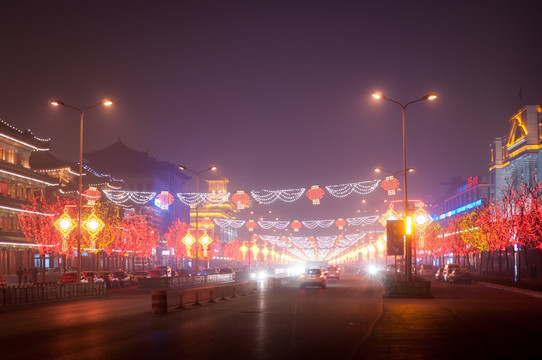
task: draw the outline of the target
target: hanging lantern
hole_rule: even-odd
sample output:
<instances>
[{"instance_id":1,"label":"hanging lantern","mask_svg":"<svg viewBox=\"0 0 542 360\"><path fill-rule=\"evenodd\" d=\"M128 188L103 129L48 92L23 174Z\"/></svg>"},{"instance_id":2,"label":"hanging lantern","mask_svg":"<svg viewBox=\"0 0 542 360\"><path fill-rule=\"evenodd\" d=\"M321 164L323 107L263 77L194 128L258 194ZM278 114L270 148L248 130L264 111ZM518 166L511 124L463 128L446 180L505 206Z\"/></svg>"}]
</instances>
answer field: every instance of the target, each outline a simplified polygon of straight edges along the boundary
<instances>
[{"instance_id":1,"label":"hanging lantern","mask_svg":"<svg viewBox=\"0 0 542 360\"><path fill-rule=\"evenodd\" d=\"M191 254L191 248L196 241L195 237L189 232L187 232L187 233L181 240L185 245L187 249L187 257L192 257Z\"/></svg>"},{"instance_id":2,"label":"hanging lantern","mask_svg":"<svg viewBox=\"0 0 542 360\"><path fill-rule=\"evenodd\" d=\"M335 224L338 228L340 230L344 229L345 224L346 226L346 221L342 218L340 218L335 221Z\"/></svg>"},{"instance_id":3,"label":"hanging lantern","mask_svg":"<svg viewBox=\"0 0 542 360\"><path fill-rule=\"evenodd\" d=\"M167 191L163 191L158 195L156 196L155 201L155 206L156 206L163 210L168 210L169 206L173 203L174 199L172 195Z\"/></svg>"},{"instance_id":4,"label":"hanging lantern","mask_svg":"<svg viewBox=\"0 0 542 360\"><path fill-rule=\"evenodd\" d=\"M313 203L313 205L317 205L320 204L320 200L323 198L324 194L324 190L317 185L313 185L306 193L306 195Z\"/></svg>"},{"instance_id":5,"label":"hanging lantern","mask_svg":"<svg viewBox=\"0 0 542 360\"><path fill-rule=\"evenodd\" d=\"M245 260L246 254L248 250L248 246L247 248L246 242L243 242L242 246L239 249L241 252L243 256L243 260Z\"/></svg>"},{"instance_id":6,"label":"hanging lantern","mask_svg":"<svg viewBox=\"0 0 542 360\"><path fill-rule=\"evenodd\" d=\"M295 231L293 232L298 232L301 227L302 227L302 223L300 221L296 220L295 220L290 224L291 228Z\"/></svg>"},{"instance_id":7,"label":"hanging lantern","mask_svg":"<svg viewBox=\"0 0 542 360\"><path fill-rule=\"evenodd\" d=\"M244 209L250 207L250 199L249 195L242 190L240 190L236 192L236 193L232 195L231 199L233 203L237 206L237 209Z\"/></svg>"},{"instance_id":8,"label":"hanging lantern","mask_svg":"<svg viewBox=\"0 0 542 360\"><path fill-rule=\"evenodd\" d=\"M254 228L256 228L257 224L255 221L251 220L250 220L248 221L247 221L245 225L248 229L250 232L254 231Z\"/></svg>"},{"instance_id":9,"label":"hanging lantern","mask_svg":"<svg viewBox=\"0 0 542 360\"><path fill-rule=\"evenodd\" d=\"M258 244L254 244L251 248L251 252L253 253L254 259L255 260L257 260L258 252L259 254L260 250L258 246L256 245Z\"/></svg>"},{"instance_id":10,"label":"hanging lantern","mask_svg":"<svg viewBox=\"0 0 542 360\"><path fill-rule=\"evenodd\" d=\"M207 233L208 232L204 231L204 234L200 237L199 242L202 245L203 249L203 257L207 257L207 253L209 245L211 244L213 240L212 239Z\"/></svg>"},{"instance_id":11,"label":"hanging lantern","mask_svg":"<svg viewBox=\"0 0 542 360\"><path fill-rule=\"evenodd\" d=\"M87 205L94 206L97 201L101 198L101 194L99 190L98 191L96 187L90 187L85 191L84 191L83 195L87 200Z\"/></svg>"},{"instance_id":12,"label":"hanging lantern","mask_svg":"<svg viewBox=\"0 0 542 360\"><path fill-rule=\"evenodd\" d=\"M54 226L59 230L63 238L67 239L68 238L70 233L77 227L77 223L75 220L71 218L67 212L67 210L65 210L65 212L54 222Z\"/></svg>"},{"instance_id":13,"label":"hanging lantern","mask_svg":"<svg viewBox=\"0 0 542 360\"><path fill-rule=\"evenodd\" d=\"M83 222L82 227L88 232L91 237L92 238L96 237L103 229L105 226L104 222L96 215L94 211L93 210L90 216Z\"/></svg>"},{"instance_id":14,"label":"hanging lantern","mask_svg":"<svg viewBox=\"0 0 542 360\"><path fill-rule=\"evenodd\" d=\"M263 250L262 248L262 254L264 258L264 261L267 261L267 256L269 253L269 251L266 245Z\"/></svg>"},{"instance_id":15,"label":"hanging lantern","mask_svg":"<svg viewBox=\"0 0 542 360\"><path fill-rule=\"evenodd\" d=\"M400 187L400 183L398 179L393 176L388 176L381 182L381 186L383 190L387 191L388 195L395 195L396 190Z\"/></svg>"}]
</instances>

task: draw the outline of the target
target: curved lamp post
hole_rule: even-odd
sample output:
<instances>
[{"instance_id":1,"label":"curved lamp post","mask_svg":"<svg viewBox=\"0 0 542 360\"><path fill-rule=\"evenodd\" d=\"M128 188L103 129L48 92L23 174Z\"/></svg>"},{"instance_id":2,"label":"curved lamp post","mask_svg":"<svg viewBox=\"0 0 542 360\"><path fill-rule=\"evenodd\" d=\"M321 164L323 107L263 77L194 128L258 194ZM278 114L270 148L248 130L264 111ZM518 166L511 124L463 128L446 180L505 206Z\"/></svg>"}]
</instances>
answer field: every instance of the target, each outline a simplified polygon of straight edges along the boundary
<instances>
[{"instance_id":1,"label":"curved lamp post","mask_svg":"<svg viewBox=\"0 0 542 360\"><path fill-rule=\"evenodd\" d=\"M195 274L198 275L199 273L199 240L200 242L199 235L199 201L196 205L196 241L195 264ZM190 172L196 175L196 193L199 194L199 175L205 172L210 171L214 171L218 168L216 166L212 166L206 169L199 171L195 171L184 166L180 165L177 167L181 170Z\"/></svg>"},{"instance_id":2,"label":"curved lamp post","mask_svg":"<svg viewBox=\"0 0 542 360\"><path fill-rule=\"evenodd\" d=\"M78 230L77 241L77 253L78 257L77 266L77 282L80 282L81 278L81 249L82 227L82 172L83 150L83 135L84 115L86 111L99 106L110 106L114 103L108 99L104 99L98 103L88 107L81 109L75 106L69 105L59 100L51 100L50 105L57 107L63 106L75 110L80 113L80 137L79 160L79 167L78 198L78 222L77 226Z\"/></svg>"},{"instance_id":3,"label":"curved lamp post","mask_svg":"<svg viewBox=\"0 0 542 360\"><path fill-rule=\"evenodd\" d=\"M372 97L379 100L381 99L389 101L400 106L402 111L402 120L403 142L403 161L404 183L404 198L405 220L406 229L405 230L405 240L406 238L405 247L405 277L406 281L411 281L412 275L411 271L412 263L411 265L412 259L411 258L412 254L411 223L411 219L409 215L407 184L407 174L410 170L407 168L406 153L406 125L405 118L406 108L410 105L419 102L427 100L431 101L437 98L437 94L428 94L419 99L411 101L403 105L403 104L398 101L387 97L383 94L379 92L373 92Z\"/></svg>"}]
</instances>

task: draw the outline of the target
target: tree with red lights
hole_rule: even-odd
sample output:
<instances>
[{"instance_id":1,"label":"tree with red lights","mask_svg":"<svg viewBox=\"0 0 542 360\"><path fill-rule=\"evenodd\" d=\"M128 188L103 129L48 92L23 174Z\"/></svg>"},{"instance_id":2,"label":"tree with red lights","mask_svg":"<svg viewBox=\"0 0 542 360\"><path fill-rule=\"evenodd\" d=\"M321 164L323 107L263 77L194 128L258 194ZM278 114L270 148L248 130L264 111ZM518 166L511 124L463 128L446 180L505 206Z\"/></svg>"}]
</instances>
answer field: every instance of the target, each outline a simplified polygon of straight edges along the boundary
<instances>
[{"instance_id":1,"label":"tree with red lights","mask_svg":"<svg viewBox=\"0 0 542 360\"><path fill-rule=\"evenodd\" d=\"M168 246L174 248L176 258L180 258L185 257L187 253L186 246L182 241L186 234L187 234L190 227L189 225L177 219L168 229L169 231L164 234Z\"/></svg>"},{"instance_id":2,"label":"tree with red lights","mask_svg":"<svg viewBox=\"0 0 542 360\"><path fill-rule=\"evenodd\" d=\"M45 256L57 253L62 254L62 235L56 228L54 223L61 214L64 213L66 206L74 205L73 199L57 198L56 202L50 203L46 201L43 197L36 197L31 204L22 206L24 213L19 214L18 218L21 229L27 240L31 243L35 244L42 260L41 262L42 268L42 281L44 281L45 271ZM75 238L72 233L69 239L69 245ZM71 249L70 245L67 249Z\"/></svg>"}]
</instances>

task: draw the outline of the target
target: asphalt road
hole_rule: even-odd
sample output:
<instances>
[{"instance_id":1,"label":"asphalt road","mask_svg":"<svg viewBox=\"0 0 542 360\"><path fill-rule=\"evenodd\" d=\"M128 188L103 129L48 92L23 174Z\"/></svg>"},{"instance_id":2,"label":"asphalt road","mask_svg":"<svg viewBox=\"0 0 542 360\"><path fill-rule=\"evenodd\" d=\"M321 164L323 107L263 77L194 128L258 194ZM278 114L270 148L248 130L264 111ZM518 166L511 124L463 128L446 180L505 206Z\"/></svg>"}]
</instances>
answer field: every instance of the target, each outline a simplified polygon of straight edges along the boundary
<instances>
[{"instance_id":1,"label":"asphalt road","mask_svg":"<svg viewBox=\"0 0 542 360\"><path fill-rule=\"evenodd\" d=\"M0 310L1 319L0 334L2 359L315 359L523 359L536 348L542 322L542 299L519 293L477 285L454 285L433 283L433 299L383 299L379 282L353 276L344 276L339 282L329 281L327 289L309 288L302 290L294 286L271 289L261 284L255 293L199 307L187 306L185 310L175 309L175 296L169 296L168 314L152 314L149 290L119 289L111 291L109 297L11 308Z\"/></svg>"}]
</instances>

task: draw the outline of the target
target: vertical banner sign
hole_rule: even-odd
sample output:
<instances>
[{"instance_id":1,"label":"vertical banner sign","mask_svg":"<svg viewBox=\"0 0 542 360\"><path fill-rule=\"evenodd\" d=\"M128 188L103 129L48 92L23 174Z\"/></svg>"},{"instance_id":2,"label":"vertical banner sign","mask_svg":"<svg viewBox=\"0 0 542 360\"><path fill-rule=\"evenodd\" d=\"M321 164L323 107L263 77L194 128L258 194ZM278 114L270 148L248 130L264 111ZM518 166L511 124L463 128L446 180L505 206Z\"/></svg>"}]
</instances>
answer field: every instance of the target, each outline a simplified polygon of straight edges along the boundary
<instances>
[{"instance_id":1,"label":"vertical banner sign","mask_svg":"<svg viewBox=\"0 0 542 360\"><path fill-rule=\"evenodd\" d=\"M387 220L386 226L387 240L387 255L398 255L402 256L404 253L404 231L405 229L403 220Z\"/></svg>"}]
</instances>

